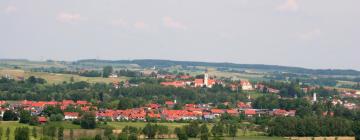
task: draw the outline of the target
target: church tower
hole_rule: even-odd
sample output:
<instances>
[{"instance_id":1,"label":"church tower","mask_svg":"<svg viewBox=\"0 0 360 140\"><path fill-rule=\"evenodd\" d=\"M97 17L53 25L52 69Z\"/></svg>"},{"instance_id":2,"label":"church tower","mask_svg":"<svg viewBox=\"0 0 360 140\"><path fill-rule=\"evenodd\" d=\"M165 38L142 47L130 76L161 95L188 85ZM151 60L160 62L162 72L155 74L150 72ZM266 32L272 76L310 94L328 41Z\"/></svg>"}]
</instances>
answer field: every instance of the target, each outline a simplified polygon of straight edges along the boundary
<instances>
[{"instance_id":1,"label":"church tower","mask_svg":"<svg viewBox=\"0 0 360 140\"><path fill-rule=\"evenodd\" d=\"M209 86L208 79L209 81L209 76L207 72L207 70L204 75L204 84L207 88Z\"/></svg>"}]
</instances>

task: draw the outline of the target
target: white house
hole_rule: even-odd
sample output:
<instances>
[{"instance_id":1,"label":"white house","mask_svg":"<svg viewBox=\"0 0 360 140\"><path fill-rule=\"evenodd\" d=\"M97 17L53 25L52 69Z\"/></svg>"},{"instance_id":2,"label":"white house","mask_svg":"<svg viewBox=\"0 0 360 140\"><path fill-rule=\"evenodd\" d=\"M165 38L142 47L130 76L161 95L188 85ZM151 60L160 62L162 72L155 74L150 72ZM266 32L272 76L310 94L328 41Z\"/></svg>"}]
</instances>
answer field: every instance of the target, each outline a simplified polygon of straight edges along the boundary
<instances>
[{"instance_id":1,"label":"white house","mask_svg":"<svg viewBox=\"0 0 360 140\"><path fill-rule=\"evenodd\" d=\"M74 120L78 119L79 113L77 112L64 112L64 119L67 120Z\"/></svg>"}]
</instances>

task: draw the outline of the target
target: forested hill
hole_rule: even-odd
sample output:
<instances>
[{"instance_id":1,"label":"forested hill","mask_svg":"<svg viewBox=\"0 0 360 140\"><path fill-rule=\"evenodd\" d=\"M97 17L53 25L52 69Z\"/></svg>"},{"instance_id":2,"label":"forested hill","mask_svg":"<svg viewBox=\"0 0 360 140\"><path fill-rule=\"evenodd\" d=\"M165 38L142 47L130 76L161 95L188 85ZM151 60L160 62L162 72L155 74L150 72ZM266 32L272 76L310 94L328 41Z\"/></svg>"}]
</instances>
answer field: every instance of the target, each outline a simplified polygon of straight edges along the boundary
<instances>
[{"instance_id":1,"label":"forested hill","mask_svg":"<svg viewBox=\"0 0 360 140\"><path fill-rule=\"evenodd\" d=\"M253 64L246 64L224 63L205 62L187 61L178 61L166 60L148 59L126 60L118 60L114 61L110 60L104 60L88 59L86 60L80 60L73 63L76 64L96 64L103 65L126 64L136 64L143 67L154 67L152 66L161 67L168 67L177 65L186 66L197 66L214 67L218 68L241 69L248 69L261 70L279 72L285 72L303 74L326 75L347 75L360 76L360 71L353 70L333 69L309 69L298 67L293 67L273 65Z\"/></svg>"}]
</instances>

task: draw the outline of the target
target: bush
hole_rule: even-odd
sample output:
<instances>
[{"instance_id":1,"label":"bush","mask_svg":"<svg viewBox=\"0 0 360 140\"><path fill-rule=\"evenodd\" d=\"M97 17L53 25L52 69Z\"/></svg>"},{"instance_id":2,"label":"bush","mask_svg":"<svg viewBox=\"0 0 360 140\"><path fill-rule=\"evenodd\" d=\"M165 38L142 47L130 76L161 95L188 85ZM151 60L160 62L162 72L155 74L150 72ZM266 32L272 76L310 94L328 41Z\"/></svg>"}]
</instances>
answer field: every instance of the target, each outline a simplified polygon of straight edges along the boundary
<instances>
[{"instance_id":1,"label":"bush","mask_svg":"<svg viewBox=\"0 0 360 140\"><path fill-rule=\"evenodd\" d=\"M188 140L188 137L184 130L180 128L176 128L175 131L176 134L179 140Z\"/></svg>"}]
</instances>

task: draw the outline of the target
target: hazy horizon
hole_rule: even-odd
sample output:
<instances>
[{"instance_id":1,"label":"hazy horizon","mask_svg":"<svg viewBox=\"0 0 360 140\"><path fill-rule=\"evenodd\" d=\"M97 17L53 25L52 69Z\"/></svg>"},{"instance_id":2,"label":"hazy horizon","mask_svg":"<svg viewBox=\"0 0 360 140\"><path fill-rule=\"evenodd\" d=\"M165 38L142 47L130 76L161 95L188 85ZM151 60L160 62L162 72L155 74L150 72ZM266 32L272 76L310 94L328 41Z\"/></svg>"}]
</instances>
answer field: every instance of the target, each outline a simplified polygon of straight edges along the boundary
<instances>
[{"instance_id":1,"label":"hazy horizon","mask_svg":"<svg viewBox=\"0 0 360 140\"><path fill-rule=\"evenodd\" d=\"M225 1L213 0L200 0L196 1L186 0L111 0L107 1L85 0L66 0L58 1L36 0L1 0L0 5L0 58L13 59L46 60L46 59L72 61L83 59L123 60L144 59L156 59L186 61L217 62L227 62L241 64L259 64L291 66L315 69L351 69L360 70L360 62L358 57L360 50L360 12L358 0L335 1L321 0L273 0L269 1L259 0L229 0Z\"/></svg>"}]
</instances>

